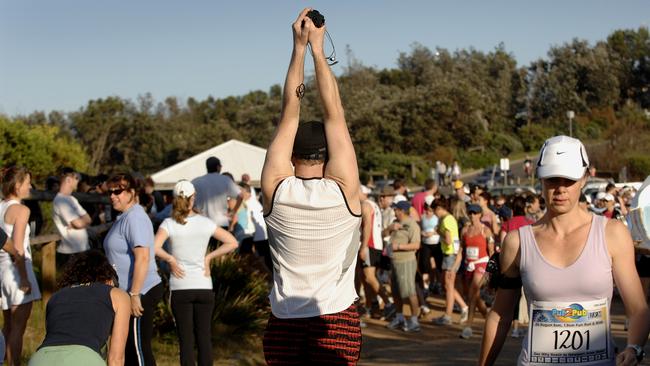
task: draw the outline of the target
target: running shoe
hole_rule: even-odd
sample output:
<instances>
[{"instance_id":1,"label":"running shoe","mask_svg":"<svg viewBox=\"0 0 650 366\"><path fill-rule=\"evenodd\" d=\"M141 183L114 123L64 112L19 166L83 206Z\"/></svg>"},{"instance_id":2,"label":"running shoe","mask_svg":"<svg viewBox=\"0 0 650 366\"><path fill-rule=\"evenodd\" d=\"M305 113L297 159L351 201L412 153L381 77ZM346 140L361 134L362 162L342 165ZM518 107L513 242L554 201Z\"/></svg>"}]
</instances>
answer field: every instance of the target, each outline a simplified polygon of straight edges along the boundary
<instances>
[{"instance_id":1,"label":"running shoe","mask_svg":"<svg viewBox=\"0 0 650 366\"><path fill-rule=\"evenodd\" d=\"M411 318L406 321L406 322L402 329L403 329L404 332L420 332L421 328L419 322L415 319Z\"/></svg>"},{"instance_id":2,"label":"running shoe","mask_svg":"<svg viewBox=\"0 0 650 366\"><path fill-rule=\"evenodd\" d=\"M460 338L466 339L470 339L472 337L473 333L472 328L468 326L463 329L460 335Z\"/></svg>"},{"instance_id":3,"label":"running shoe","mask_svg":"<svg viewBox=\"0 0 650 366\"><path fill-rule=\"evenodd\" d=\"M394 329L403 328L405 325L404 319L400 319L396 317L391 321L391 322L386 325L386 328L390 329Z\"/></svg>"},{"instance_id":4,"label":"running shoe","mask_svg":"<svg viewBox=\"0 0 650 366\"><path fill-rule=\"evenodd\" d=\"M430 308L426 305L421 305L420 310L421 310L421 314L427 315L428 314L431 312Z\"/></svg>"},{"instance_id":5,"label":"running shoe","mask_svg":"<svg viewBox=\"0 0 650 366\"><path fill-rule=\"evenodd\" d=\"M450 316L446 315L442 315L442 316L435 318L432 321L433 324L438 325L444 325L444 326L453 324L452 323L452 320Z\"/></svg>"},{"instance_id":6,"label":"running shoe","mask_svg":"<svg viewBox=\"0 0 650 366\"><path fill-rule=\"evenodd\" d=\"M393 316L395 315L397 309L394 303L387 303L389 304L385 304L383 312L384 319L389 319Z\"/></svg>"},{"instance_id":7,"label":"running shoe","mask_svg":"<svg viewBox=\"0 0 650 366\"><path fill-rule=\"evenodd\" d=\"M459 324L463 324L463 323L467 322L469 313L469 309L470 308L466 307L461 310L460 321L459 319Z\"/></svg>"}]
</instances>

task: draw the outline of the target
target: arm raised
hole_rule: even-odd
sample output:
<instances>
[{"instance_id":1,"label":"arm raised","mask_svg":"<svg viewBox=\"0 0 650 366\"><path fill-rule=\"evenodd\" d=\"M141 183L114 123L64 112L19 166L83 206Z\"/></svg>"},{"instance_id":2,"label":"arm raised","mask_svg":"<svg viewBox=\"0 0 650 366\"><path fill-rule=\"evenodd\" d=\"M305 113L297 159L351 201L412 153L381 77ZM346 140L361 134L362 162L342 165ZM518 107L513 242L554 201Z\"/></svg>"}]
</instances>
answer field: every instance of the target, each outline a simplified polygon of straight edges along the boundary
<instances>
[{"instance_id":1,"label":"arm raised","mask_svg":"<svg viewBox=\"0 0 650 366\"><path fill-rule=\"evenodd\" d=\"M270 207L273 192L278 183L283 179L293 174L293 168L291 162L292 149L299 121L300 107L300 99L296 90L302 85L304 78L304 61L309 31L314 27L312 22L306 15L310 8L305 8L300 14L292 26L293 34L293 50L289 67L284 84L282 108L281 117L271 142L268 148L261 176L262 193L264 198L264 211L267 212Z\"/></svg>"},{"instance_id":2,"label":"arm raised","mask_svg":"<svg viewBox=\"0 0 650 366\"><path fill-rule=\"evenodd\" d=\"M349 202L351 210L357 213L361 211L359 199L359 179L357 162L355 152L347 126L337 83L324 54L323 44L326 27L312 28L309 33L309 40L312 50L315 69L316 82L323 107L325 131L327 142L329 159L325 167L324 176L335 181L340 184Z\"/></svg>"}]
</instances>

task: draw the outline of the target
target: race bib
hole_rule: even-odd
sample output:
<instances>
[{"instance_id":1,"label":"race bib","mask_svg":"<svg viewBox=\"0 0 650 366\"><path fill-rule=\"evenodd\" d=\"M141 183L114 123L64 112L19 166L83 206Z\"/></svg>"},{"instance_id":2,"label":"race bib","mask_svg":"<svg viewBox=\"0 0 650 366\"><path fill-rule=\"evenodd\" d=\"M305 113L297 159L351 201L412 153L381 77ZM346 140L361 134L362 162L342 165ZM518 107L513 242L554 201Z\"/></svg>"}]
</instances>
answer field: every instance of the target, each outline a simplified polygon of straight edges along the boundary
<instances>
[{"instance_id":1,"label":"race bib","mask_svg":"<svg viewBox=\"0 0 650 366\"><path fill-rule=\"evenodd\" d=\"M530 365L559 364L571 364L588 365L614 358L610 340L610 325L608 303L607 298L602 300L578 302L552 302L534 301L530 307L530 315L528 349Z\"/></svg>"},{"instance_id":2,"label":"race bib","mask_svg":"<svg viewBox=\"0 0 650 366\"><path fill-rule=\"evenodd\" d=\"M466 258L469 260L475 260L479 259L479 248L477 247L466 247Z\"/></svg>"}]
</instances>

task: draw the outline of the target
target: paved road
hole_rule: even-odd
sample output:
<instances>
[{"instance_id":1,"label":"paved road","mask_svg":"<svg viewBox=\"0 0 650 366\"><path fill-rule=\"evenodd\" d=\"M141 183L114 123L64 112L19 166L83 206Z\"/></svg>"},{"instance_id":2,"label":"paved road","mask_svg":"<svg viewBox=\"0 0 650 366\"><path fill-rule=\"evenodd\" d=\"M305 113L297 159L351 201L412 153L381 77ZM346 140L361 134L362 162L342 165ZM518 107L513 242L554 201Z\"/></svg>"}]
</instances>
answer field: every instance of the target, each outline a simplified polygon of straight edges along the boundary
<instances>
[{"instance_id":1,"label":"paved road","mask_svg":"<svg viewBox=\"0 0 650 366\"><path fill-rule=\"evenodd\" d=\"M401 331L389 330L385 328L386 321L372 320L367 320L368 327L363 329L363 346L361 359L358 365L375 366L401 365L418 366L432 365L449 366L475 365L478 358L482 333L483 320L479 314L474 329L474 336L468 340L460 339L459 335L462 328L457 324L447 327L434 326L429 320L442 314L443 299L429 297L429 301L434 311L421 321L422 329L420 333L405 333ZM612 328L616 343L622 348L625 344L626 333L623 329L624 317L623 305L619 299L615 297L612 312ZM517 339L508 337L496 365L515 365L521 344L521 338ZM650 361L646 360L641 364L650 365ZM458 314L454 314L454 320L458 321Z\"/></svg>"}]
</instances>

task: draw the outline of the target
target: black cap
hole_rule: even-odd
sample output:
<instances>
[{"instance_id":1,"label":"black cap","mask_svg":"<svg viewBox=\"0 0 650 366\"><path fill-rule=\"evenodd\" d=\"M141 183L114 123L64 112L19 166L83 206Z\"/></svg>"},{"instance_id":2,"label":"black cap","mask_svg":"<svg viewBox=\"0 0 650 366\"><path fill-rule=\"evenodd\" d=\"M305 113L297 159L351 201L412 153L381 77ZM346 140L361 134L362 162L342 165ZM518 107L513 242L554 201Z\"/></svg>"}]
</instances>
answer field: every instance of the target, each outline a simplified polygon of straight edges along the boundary
<instances>
[{"instance_id":1,"label":"black cap","mask_svg":"<svg viewBox=\"0 0 650 366\"><path fill-rule=\"evenodd\" d=\"M293 148L293 156L300 159L311 160L327 160L327 143L325 134L324 123L317 121L310 121L308 122L300 123L295 137Z\"/></svg>"},{"instance_id":2,"label":"black cap","mask_svg":"<svg viewBox=\"0 0 650 366\"><path fill-rule=\"evenodd\" d=\"M482 207L476 204L469 204L467 207L468 214L469 213L471 214L476 213L482 213Z\"/></svg>"}]
</instances>

